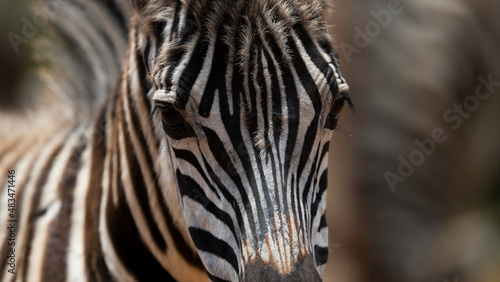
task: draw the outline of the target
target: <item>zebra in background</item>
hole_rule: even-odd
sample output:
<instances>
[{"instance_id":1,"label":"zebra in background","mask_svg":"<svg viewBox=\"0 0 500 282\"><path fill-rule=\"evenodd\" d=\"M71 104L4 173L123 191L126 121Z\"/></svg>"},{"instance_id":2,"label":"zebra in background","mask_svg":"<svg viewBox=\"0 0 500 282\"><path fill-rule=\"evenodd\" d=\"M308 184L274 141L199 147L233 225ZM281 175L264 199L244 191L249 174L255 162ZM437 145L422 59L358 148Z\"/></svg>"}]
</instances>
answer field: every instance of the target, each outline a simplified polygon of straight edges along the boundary
<instances>
[{"instance_id":1,"label":"zebra in background","mask_svg":"<svg viewBox=\"0 0 500 282\"><path fill-rule=\"evenodd\" d=\"M0 151L0 167L5 171L16 170L18 229L16 244L16 275L7 273L9 248L0 246L4 281L204 281L208 279L215 281L319 281L328 255L328 232L325 215L329 141L345 101L350 102L347 85L340 74L338 62L322 14L327 5L324 1L226 0L199 1L133 0L129 10L125 1L65 1L67 16L82 15L81 7L90 7L87 17L104 20L103 24L92 24L77 34L74 26L67 27L55 19L51 32L79 48L81 60L89 59L86 69L71 65L72 73L45 71L47 97L63 95L60 91L71 90L74 95L60 100L73 120L68 122L46 109L59 110L47 102L39 110L45 115L33 122L34 114L27 114L28 129L4 129L5 140ZM109 86L102 76L109 62L117 63L108 55L119 52L127 14L132 14L127 52L119 80L88 120L83 114L71 112L72 100L81 101L83 95L97 97ZM4 186L0 204L2 222L7 221L6 190ZM98 32L105 39L90 37L92 44L82 41L89 29ZM49 54L56 68L65 61L49 47ZM101 18L103 12L95 8L105 9L109 17ZM69 83L57 78L62 73ZM0 237L4 243L7 234L2 233Z\"/></svg>"}]
</instances>

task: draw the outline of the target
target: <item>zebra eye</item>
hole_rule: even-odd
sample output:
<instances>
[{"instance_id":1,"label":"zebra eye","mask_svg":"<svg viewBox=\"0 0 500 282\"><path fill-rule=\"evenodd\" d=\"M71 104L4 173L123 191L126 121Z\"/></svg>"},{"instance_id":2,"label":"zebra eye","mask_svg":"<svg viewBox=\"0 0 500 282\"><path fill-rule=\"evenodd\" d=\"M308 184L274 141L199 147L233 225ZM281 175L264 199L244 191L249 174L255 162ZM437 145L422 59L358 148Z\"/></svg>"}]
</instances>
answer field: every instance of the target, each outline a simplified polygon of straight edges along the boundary
<instances>
[{"instance_id":1,"label":"zebra eye","mask_svg":"<svg viewBox=\"0 0 500 282\"><path fill-rule=\"evenodd\" d=\"M170 131L174 131L182 129L185 127L185 122L180 112L171 104L161 103L159 103L156 105L161 115L162 122L164 129Z\"/></svg>"},{"instance_id":2,"label":"zebra eye","mask_svg":"<svg viewBox=\"0 0 500 282\"><path fill-rule=\"evenodd\" d=\"M345 99L341 98L336 101L335 102L330 112L326 126L328 128L333 130L334 129L337 127L340 116L340 112L342 111L344 105Z\"/></svg>"},{"instance_id":3,"label":"zebra eye","mask_svg":"<svg viewBox=\"0 0 500 282\"><path fill-rule=\"evenodd\" d=\"M177 109L173 104L165 103L157 103L155 110L159 111L161 118L164 131L173 139L180 139L188 137L195 136L194 132L187 122L185 120L182 114Z\"/></svg>"},{"instance_id":4,"label":"zebra eye","mask_svg":"<svg viewBox=\"0 0 500 282\"><path fill-rule=\"evenodd\" d=\"M184 128L185 124L183 119L181 115L177 110L172 107L166 107L161 109L161 116L163 125L166 129L171 130L178 130Z\"/></svg>"}]
</instances>

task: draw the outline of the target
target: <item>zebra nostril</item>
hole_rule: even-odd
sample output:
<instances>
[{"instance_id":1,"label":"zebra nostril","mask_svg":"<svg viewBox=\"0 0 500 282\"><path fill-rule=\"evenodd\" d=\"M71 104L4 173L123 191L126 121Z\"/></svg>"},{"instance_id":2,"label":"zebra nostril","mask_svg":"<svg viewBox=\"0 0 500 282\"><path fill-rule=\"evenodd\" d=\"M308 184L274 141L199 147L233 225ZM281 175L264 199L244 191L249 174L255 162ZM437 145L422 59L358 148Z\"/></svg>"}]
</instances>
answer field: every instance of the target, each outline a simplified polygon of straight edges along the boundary
<instances>
[{"instance_id":1,"label":"zebra nostril","mask_svg":"<svg viewBox=\"0 0 500 282\"><path fill-rule=\"evenodd\" d=\"M304 281L311 282L318 282L322 281L315 264L314 258L309 254L305 259L300 262L301 263L296 264L294 269L291 273L283 274L278 270L270 265L263 262L257 263L253 263L246 266L245 271L244 282L260 282L264 281L283 282L300 282Z\"/></svg>"}]
</instances>

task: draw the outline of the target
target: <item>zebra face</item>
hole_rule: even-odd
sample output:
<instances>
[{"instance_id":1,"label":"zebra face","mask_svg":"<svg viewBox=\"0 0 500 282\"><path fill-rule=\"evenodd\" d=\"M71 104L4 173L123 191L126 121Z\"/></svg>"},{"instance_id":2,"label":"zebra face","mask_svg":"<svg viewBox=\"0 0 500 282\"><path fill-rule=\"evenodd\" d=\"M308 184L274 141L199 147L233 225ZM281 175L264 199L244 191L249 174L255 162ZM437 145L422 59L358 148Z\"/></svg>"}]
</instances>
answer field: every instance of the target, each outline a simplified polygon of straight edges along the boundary
<instances>
[{"instance_id":1,"label":"zebra face","mask_svg":"<svg viewBox=\"0 0 500 282\"><path fill-rule=\"evenodd\" d=\"M328 231L325 218L328 156L329 141L344 101L347 97L347 86L340 74L337 60L330 47L329 39L324 28L309 25L301 20L281 23L262 7L250 18L237 13L249 13L234 3L232 13L217 11L217 5L207 6L207 21L200 25L193 7L185 7L180 3L164 11L169 17L150 21L151 27L140 36L139 43L145 63L145 72L149 73L154 111L153 120L164 149L163 167L166 173L174 172L176 197L189 233L210 278L215 281L294 280L300 281L308 279L318 282L328 255Z\"/></svg>"}]
</instances>

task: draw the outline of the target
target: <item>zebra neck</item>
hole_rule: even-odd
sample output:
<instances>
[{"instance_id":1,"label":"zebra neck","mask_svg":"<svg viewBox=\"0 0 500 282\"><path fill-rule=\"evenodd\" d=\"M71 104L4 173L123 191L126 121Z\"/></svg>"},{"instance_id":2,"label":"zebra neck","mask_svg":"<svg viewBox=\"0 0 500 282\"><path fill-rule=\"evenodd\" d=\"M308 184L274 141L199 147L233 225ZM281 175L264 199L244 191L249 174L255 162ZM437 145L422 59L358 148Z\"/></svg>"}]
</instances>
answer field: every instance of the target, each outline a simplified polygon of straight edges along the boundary
<instances>
[{"instance_id":1,"label":"zebra neck","mask_svg":"<svg viewBox=\"0 0 500 282\"><path fill-rule=\"evenodd\" d=\"M164 180L174 178L164 174L171 174L171 170L164 170L159 173L159 145L155 140L150 118L151 106L140 85L140 70L134 43L132 39L128 59L122 78L115 92L104 110L108 125L105 143L106 151L103 173L103 189L99 216L100 220L99 235L103 248L104 257L111 272L119 281L133 279L142 281L165 280L181 280L199 281L206 280L206 275L187 233L187 228L178 223L179 219L171 216L179 213L172 208L168 197L175 197L175 202L177 198L173 181Z\"/></svg>"},{"instance_id":2,"label":"zebra neck","mask_svg":"<svg viewBox=\"0 0 500 282\"><path fill-rule=\"evenodd\" d=\"M38 73L48 91L43 92L45 98L50 98L49 102L59 100L67 106L71 106L77 119L85 119L93 114L119 77L122 66L122 61L125 55L127 42L128 20L133 11L130 1L124 0L45 0L43 1L31 1L33 6L34 18L45 18L48 22L42 26L43 31L34 39L36 58L41 61ZM39 30L33 26L36 32Z\"/></svg>"}]
</instances>

